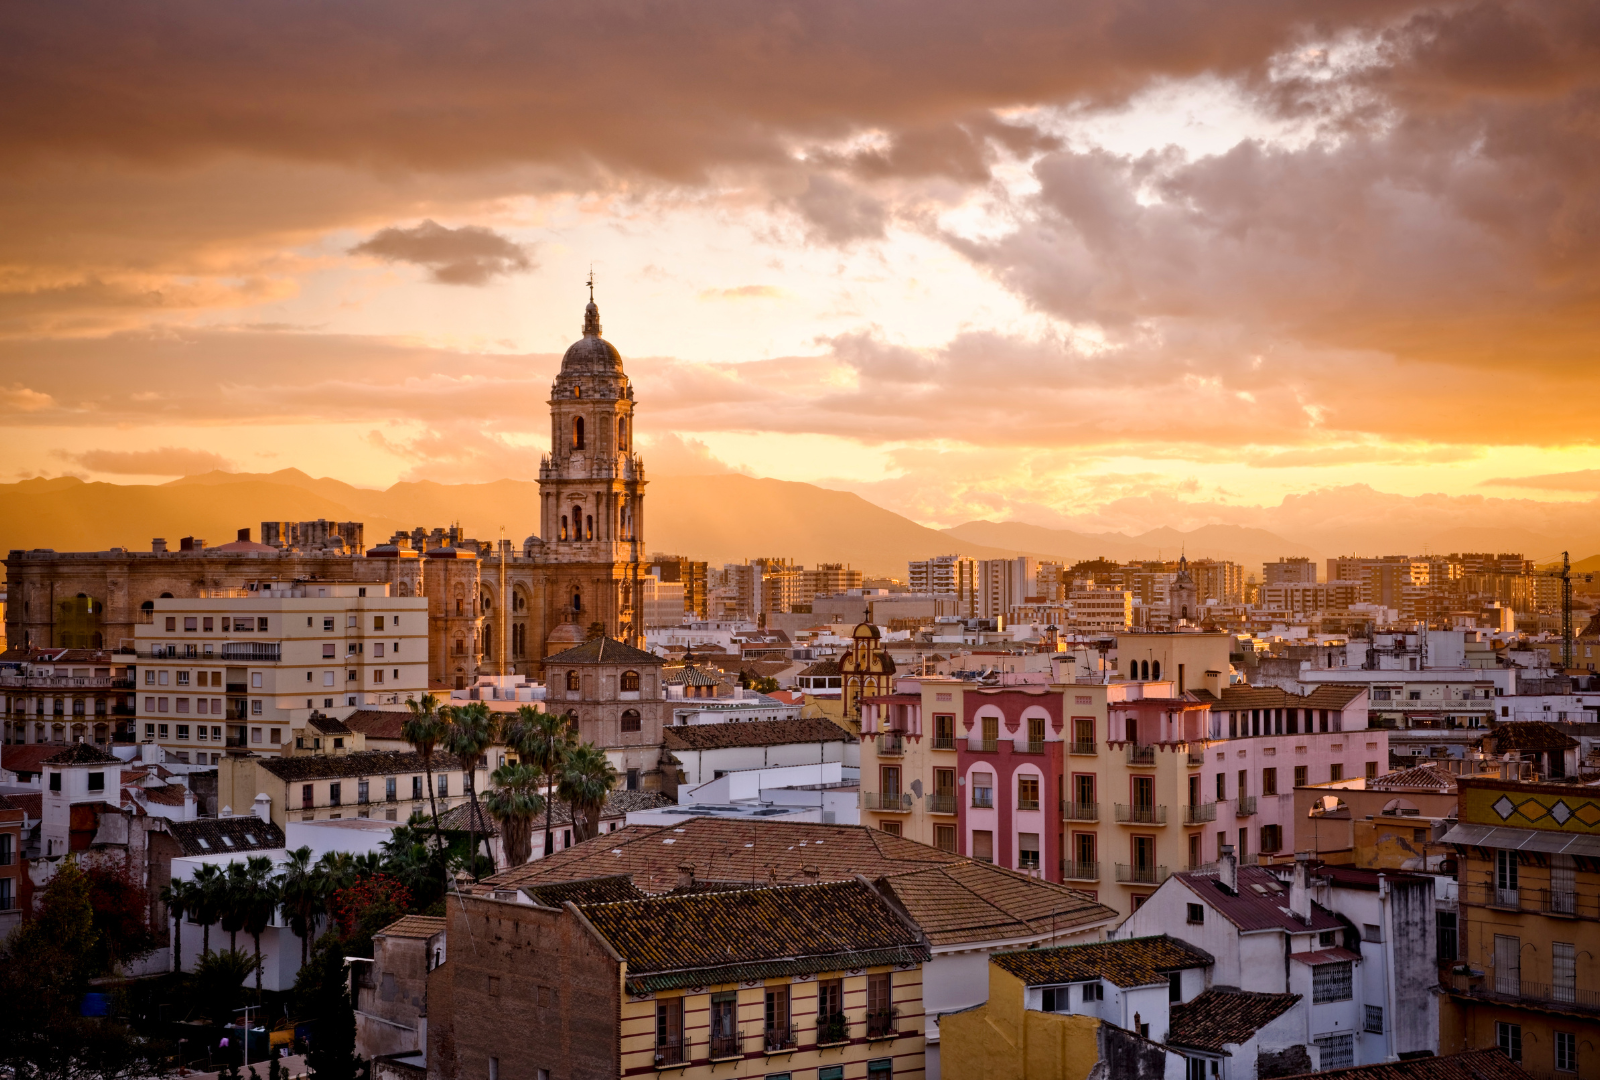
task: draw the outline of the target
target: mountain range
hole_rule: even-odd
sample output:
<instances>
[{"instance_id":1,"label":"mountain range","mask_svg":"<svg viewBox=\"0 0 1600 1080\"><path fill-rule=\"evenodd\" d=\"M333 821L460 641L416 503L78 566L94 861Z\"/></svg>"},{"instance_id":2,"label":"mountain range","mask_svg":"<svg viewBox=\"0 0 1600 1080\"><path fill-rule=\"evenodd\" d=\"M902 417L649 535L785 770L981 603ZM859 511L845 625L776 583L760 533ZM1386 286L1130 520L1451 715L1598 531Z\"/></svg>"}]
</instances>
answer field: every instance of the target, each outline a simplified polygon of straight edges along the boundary
<instances>
[{"instance_id":1,"label":"mountain range","mask_svg":"<svg viewBox=\"0 0 1600 1080\"><path fill-rule=\"evenodd\" d=\"M1429 550L1519 550L1543 560L1564 546L1558 537L1509 526L1443 525L1427 533L1424 518L1395 513L1399 536L1386 541L1381 533L1337 520L1317 523L1299 506L1295 535L1246 525L1210 524L1188 531L1160 527L1136 535L1052 529L1020 522L971 521L943 531L927 527L847 492L802 483L727 474L651 477L644 521L649 550L702 559L716 565L757 557L788 557L807 567L822 562L844 563L873 575L905 576L907 560L952 553L988 558L1027 555L1070 562L1102 556L1115 560L1187 556L1233 560L1255 574L1263 562L1296 554L1319 559L1333 553L1383 554ZM397 530L460 524L468 536L488 540L503 534L518 543L538 529L537 483L515 480L453 485L405 481L379 491L287 469L263 474L212 472L157 485L118 485L61 477L0 485L0 549L48 547L60 550L149 549L151 539L196 536L214 545L233 539L246 526L257 539L262 520L362 520L368 544L380 542ZM1575 559L1600 547L1600 529L1589 528L1567 540Z\"/></svg>"}]
</instances>

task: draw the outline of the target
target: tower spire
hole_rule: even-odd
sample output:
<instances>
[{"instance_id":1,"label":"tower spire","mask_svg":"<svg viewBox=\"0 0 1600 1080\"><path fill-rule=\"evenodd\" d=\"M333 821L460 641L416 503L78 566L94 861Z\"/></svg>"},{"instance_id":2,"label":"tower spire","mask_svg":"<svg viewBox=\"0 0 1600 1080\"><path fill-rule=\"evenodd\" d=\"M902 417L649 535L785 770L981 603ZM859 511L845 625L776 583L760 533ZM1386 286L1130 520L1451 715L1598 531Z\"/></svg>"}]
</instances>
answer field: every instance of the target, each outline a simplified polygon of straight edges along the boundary
<instances>
[{"instance_id":1,"label":"tower spire","mask_svg":"<svg viewBox=\"0 0 1600 1080\"><path fill-rule=\"evenodd\" d=\"M585 309L585 316L582 334L586 337L601 337L601 328L598 307L594 299L594 277L592 267L586 280L590 295L589 301Z\"/></svg>"}]
</instances>

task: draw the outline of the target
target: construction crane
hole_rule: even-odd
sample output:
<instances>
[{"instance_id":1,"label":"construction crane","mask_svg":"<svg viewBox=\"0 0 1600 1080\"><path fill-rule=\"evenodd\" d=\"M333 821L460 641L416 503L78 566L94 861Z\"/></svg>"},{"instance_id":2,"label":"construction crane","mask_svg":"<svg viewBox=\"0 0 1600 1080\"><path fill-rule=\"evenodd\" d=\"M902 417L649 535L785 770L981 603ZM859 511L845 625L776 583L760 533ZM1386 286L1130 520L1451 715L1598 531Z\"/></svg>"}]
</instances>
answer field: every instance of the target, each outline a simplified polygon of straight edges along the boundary
<instances>
[{"instance_id":1,"label":"construction crane","mask_svg":"<svg viewBox=\"0 0 1600 1080\"><path fill-rule=\"evenodd\" d=\"M1572 573L1569 552L1564 551L1560 573L1552 572L1542 575L1559 579L1561 584L1562 648L1562 671L1572 670L1576 663L1572 621L1572 585L1574 576ZM1586 582L1593 582L1593 574L1582 574L1582 579Z\"/></svg>"}]
</instances>

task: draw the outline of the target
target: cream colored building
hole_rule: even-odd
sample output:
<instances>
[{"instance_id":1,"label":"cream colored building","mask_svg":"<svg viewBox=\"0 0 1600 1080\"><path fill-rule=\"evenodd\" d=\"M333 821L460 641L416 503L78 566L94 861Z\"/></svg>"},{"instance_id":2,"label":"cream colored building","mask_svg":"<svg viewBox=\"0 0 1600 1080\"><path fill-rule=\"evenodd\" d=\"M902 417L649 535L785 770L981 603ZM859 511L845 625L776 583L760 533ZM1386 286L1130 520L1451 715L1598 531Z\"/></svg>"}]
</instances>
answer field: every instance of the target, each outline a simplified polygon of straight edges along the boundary
<instances>
[{"instance_id":1,"label":"cream colored building","mask_svg":"<svg viewBox=\"0 0 1600 1080\"><path fill-rule=\"evenodd\" d=\"M338 719L363 706L398 704L426 693L428 674L428 615L426 598L389 596L386 583L297 582L281 588L203 590L198 598L163 598L152 601L136 622L136 738L159 745L182 762L216 765L228 747L269 754L282 753L313 712Z\"/></svg>"}]
</instances>

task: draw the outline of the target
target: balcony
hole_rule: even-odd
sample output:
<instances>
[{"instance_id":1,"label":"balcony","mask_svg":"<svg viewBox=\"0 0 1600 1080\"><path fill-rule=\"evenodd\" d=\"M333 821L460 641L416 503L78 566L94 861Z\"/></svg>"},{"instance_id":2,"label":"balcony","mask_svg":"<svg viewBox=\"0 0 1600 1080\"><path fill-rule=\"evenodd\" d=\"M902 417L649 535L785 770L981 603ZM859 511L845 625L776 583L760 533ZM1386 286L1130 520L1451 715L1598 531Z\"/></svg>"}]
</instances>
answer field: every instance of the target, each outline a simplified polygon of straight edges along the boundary
<instances>
[{"instance_id":1,"label":"balcony","mask_svg":"<svg viewBox=\"0 0 1600 1080\"><path fill-rule=\"evenodd\" d=\"M905 751L903 736L897 732L885 732L878 735L877 742L877 753L879 757L900 757L904 755Z\"/></svg>"},{"instance_id":2,"label":"balcony","mask_svg":"<svg viewBox=\"0 0 1600 1080\"><path fill-rule=\"evenodd\" d=\"M712 1061L743 1057L743 1032L739 1031L729 1034L711 1034L709 1042L709 1056Z\"/></svg>"},{"instance_id":3,"label":"balcony","mask_svg":"<svg viewBox=\"0 0 1600 1080\"><path fill-rule=\"evenodd\" d=\"M913 797L908 794L881 793L862 791L860 795L860 809L879 812L908 813L912 811Z\"/></svg>"},{"instance_id":4,"label":"balcony","mask_svg":"<svg viewBox=\"0 0 1600 1080\"><path fill-rule=\"evenodd\" d=\"M849 1042L849 1021L843 1013L818 1017L816 1039L818 1047L830 1046L843 1044Z\"/></svg>"},{"instance_id":5,"label":"balcony","mask_svg":"<svg viewBox=\"0 0 1600 1080\"><path fill-rule=\"evenodd\" d=\"M1156 752L1154 746L1147 746L1131 745L1127 748L1126 755L1127 763L1132 766L1154 766L1156 762Z\"/></svg>"},{"instance_id":6,"label":"balcony","mask_svg":"<svg viewBox=\"0 0 1600 1080\"><path fill-rule=\"evenodd\" d=\"M937 750L956 750L956 745L954 737L949 735L943 736L936 735L932 740L931 745L932 749Z\"/></svg>"},{"instance_id":7,"label":"balcony","mask_svg":"<svg viewBox=\"0 0 1600 1080\"><path fill-rule=\"evenodd\" d=\"M687 1063L686 1049L680 1037L669 1037L664 1041L658 1043L655 1054L655 1064L657 1068L661 1068L682 1065Z\"/></svg>"},{"instance_id":8,"label":"balcony","mask_svg":"<svg viewBox=\"0 0 1600 1080\"><path fill-rule=\"evenodd\" d=\"M1167 821L1167 807L1163 805L1141 805L1115 804L1116 820L1120 823L1154 825L1165 825Z\"/></svg>"},{"instance_id":9,"label":"balcony","mask_svg":"<svg viewBox=\"0 0 1600 1080\"><path fill-rule=\"evenodd\" d=\"M1084 803L1065 801L1062 804L1063 821L1095 822L1099 820L1098 803L1094 802Z\"/></svg>"},{"instance_id":10,"label":"balcony","mask_svg":"<svg viewBox=\"0 0 1600 1080\"><path fill-rule=\"evenodd\" d=\"M792 1028L772 1028L765 1030L763 1044L765 1054L774 1054L792 1052L797 1048L797 1039Z\"/></svg>"},{"instance_id":11,"label":"balcony","mask_svg":"<svg viewBox=\"0 0 1600 1080\"><path fill-rule=\"evenodd\" d=\"M241 736L228 736L225 740L225 746L230 749L242 749L247 748L247 740Z\"/></svg>"},{"instance_id":12,"label":"balcony","mask_svg":"<svg viewBox=\"0 0 1600 1080\"><path fill-rule=\"evenodd\" d=\"M971 805L972 807L982 809L992 809L994 805L992 793L992 789L974 789Z\"/></svg>"},{"instance_id":13,"label":"balcony","mask_svg":"<svg viewBox=\"0 0 1600 1080\"><path fill-rule=\"evenodd\" d=\"M281 644L276 642L226 642L221 645L221 659L226 660L276 662L281 659Z\"/></svg>"},{"instance_id":14,"label":"balcony","mask_svg":"<svg viewBox=\"0 0 1600 1080\"><path fill-rule=\"evenodd\" d=\"M1018 745L1017 750L1018 753L1040 755L1044 754L1046 745L1044 741L1030 741Z\"/></svg>"},{"instance_id":15,"label":"balcony","mask_svg":"<svg viewBox=\"0 0 1600 1080\"><path fill-rule=\"evenodd\" d=\"M1061 863L1062 877L1063 881L1098 881L1100 877L1100 864L1096 862L1076 862L1063 859Z\"/></svg>"},{"instance_id":16,"label":"balcony","mask_svg":"<svg viewBox=\"0 0 1600 1080\"><path fill-rule=\"evenodd\" d=\"M1189 751L1187 754L1187 767L1199 767L1203 765L1205 760L1203 752Z\"/></svg>"},{"instance_id":17,"label":"balcony","mask_svg":"<svg viewBox=\"0 0 1600 1080\"><path fill-rule=\"evenodd\" d=\"M934 794L926 797L926 808L928 813L939 814L955 814L957 810L957 804L955 795L944 795Z\"/></svg>"},{"instance_id":18,"label":"balcony","mask_svg":"<svg viewBox=\"0 0 1600 1080\"><path fill-rule=\"evenodd\" d=\"M1018 811L1037 811L1040 807L1040 802L1037 798L1031 799L1023 798L1019 798L1017 804Z\"/></svg>"},{"instance_id":19,"label":"balcony","mask_svg":"<svg viewBox=\"0 0 1600 1080\"><path fill-rule=\"evenodd\" d=\"M968 740L968 748L971 753L998 753L999 739L985 739L973 737Z\"/></svg>"},{"instance_id":20,"label":"balcony","mask_svg":"<svg viewBox=\"0 0 1600 1080\"><path fill-rule=\"evenodd\" d=\"M1116 864L1116 880L1120 883L1159 885L1169 877L1169 868L1158 866Z\"/></svg>"},{"instance_id":21,"label":"balcony","mask_svg":"<svg viewBox=\"0 0 1600 1080\"><path fill-rule=\"evenodd\" d=\"M1214 821L1216 817L1216 802L1211 802L1197 805L1185 805L1184 810L1184 825L1192 825Z\"/></svg>"},{"instance_id":22,"label":"balcony","mask_svg":"<svg viewBox=\"0 0 1600 1080\"><path fill-rule=\"evenodd\" d=\"M1078 741L1074 740L1069 745L1069 754L1079 756L1097 756L1097 744L1093 741Z\"/></svg>"},{"instance_id":23,"label":"balcony","mask_svg":"<svg viewBox=\"0 0 1600 1080\"><path fill-rule=\"evenodd\" d=\"M1501 979L1491 975L1482 985L1469 987L1466 991L1470 996L1495 1001L1547 1006L1566 1012L1600 1013L1600 991L1578 989L1574 987Z\"/></svg>"},{"instance_id":24,"label":"balcony","mask_svg":"<svg viewBox=\"0 0 1600 1080\"><path fill-rule=\"evenodd\" d=\"M868 1040L891 1039L898 1035L895 1024L896 1009L892 1008L885 1011L867 1014L867 1036Z\"/></svg>"},{"instance_id":25,"label":"balcony","mask_svg":"<svg viewBox=\"0 0 1600 1080\"><path fill-rule=\"evenodd\" d=\"M1257 814L1257 798L1252 796L1243 796L1236 799L1235 812L1236 817L1249 817Z\"/></svg>"}]
</instances>

